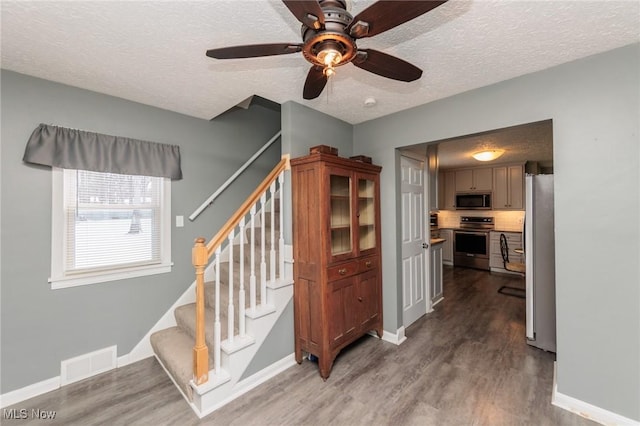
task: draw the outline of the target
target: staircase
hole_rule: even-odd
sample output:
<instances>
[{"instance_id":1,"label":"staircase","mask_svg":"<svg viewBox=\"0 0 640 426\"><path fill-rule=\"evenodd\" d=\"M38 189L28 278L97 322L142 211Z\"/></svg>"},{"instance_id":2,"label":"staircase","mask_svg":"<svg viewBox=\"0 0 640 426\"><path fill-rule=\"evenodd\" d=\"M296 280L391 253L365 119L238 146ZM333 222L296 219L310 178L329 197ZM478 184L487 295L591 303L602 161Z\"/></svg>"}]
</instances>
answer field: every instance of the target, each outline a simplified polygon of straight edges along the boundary
<instances>
[{"instance_id":1,"label":"staircase","mask_svg":"<svg viewBox=\"0 0 640 426\"><path fill-rule=\"evenodd\" d=\"M150 338L152 348L157 358L196 413L201 417L232 400L232 396L243 392L243 374L292 297L293 292L291 263L285 261L285 248L281 230L281 212L284 171L288 165L288 158L283 160L206 247L203 239L198 239L194 248L194 265L196 269L196 302L178 306L174 311L176 325L153 333ZM202 314L198 315L198 304L201 304ZM223 242L228 243L223 252L221 248Z\"/></svg>"}]
</instances>

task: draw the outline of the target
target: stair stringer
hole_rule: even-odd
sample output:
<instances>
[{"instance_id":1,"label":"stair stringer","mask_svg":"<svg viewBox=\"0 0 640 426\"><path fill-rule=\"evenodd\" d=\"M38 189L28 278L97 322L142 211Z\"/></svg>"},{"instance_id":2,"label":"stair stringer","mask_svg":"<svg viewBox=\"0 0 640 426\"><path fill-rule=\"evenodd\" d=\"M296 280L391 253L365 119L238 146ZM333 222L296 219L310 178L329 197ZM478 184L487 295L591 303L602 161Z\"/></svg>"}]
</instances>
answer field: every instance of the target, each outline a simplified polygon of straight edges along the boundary
<instances>
[{"instance_id":1,"label":"stair stringer","mask_svg":"<svg viewBox=\"0 0 640 426\"><path fill-rule=\"evenodd\" d=\"M247 333L255 338L255 343L239 351L229 354L222 352L221 367L230 376L230 380L219 386L212 389L206 384L198 386L191 382L190 384L193 389L193 400L190 404L195 413L201 418L232 401L254 387L279 373L285 369L295 364L295 358L291 355L267 367L260 372L250 377L240 381L248 366L264 343L271 330L278 321L293 297L293 281L290 279L274 288L268 287L267 291L270 304L277 310L272 314L254 319L247 317ZM214 377L214 371L210 371L210 377Z\"/></svg>"}]
</instances>

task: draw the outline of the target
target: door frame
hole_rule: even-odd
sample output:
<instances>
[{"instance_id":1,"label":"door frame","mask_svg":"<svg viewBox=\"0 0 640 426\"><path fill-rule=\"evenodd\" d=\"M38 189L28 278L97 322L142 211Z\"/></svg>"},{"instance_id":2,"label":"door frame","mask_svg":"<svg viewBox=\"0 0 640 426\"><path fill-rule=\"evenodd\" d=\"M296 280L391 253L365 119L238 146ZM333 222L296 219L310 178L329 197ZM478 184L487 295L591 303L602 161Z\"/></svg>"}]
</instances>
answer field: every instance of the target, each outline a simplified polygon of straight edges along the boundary
<instances>
[{"instance_id":1,"label":"door frame","mask_svg":"<svg viewBox=\"0 0 640 426\"><path fill-rule=\"evenodd\" d=\"M429 217L430 213L429 186L429 180L428 159L426 153L423 155L410 151L399 149L400 158L403 156L423 163L423 167L422 171L423 175L423 198L425 201L424 210L424 220L425 226L423 226L423 240L428 243L428 247L425 251L425 262L424 269L425 273L424 288L423 289L425 301L425 309L426 315L433 311L433 305L431 299L431 270L430 261L432 254L430 239L430 225ZM397 180L401 182L402 167L397 168ZM404 318L402 318L402 325L405 329L408 325L404 323ZM402 268L400 268L400 276L402 281ZM402 258L402 249L400 252L400 258ZM400 197L398 201L400 203L402 202ZM402 216L400 215L401 220L403 220ZM401 211L401 206L398 207Z\"/></svg>"}]
</instances>

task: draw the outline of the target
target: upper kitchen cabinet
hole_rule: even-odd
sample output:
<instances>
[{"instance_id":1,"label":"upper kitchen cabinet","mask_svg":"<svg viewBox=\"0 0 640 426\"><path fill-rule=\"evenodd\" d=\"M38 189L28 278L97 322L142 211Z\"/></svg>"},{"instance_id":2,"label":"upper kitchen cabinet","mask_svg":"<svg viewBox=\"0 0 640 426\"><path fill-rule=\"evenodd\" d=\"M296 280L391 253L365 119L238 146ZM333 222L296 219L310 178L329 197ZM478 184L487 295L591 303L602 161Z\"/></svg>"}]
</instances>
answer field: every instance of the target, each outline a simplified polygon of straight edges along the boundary
<instances>
[{"instance_id":1,"label":"upper kitchen cabinet","mask_svg":"<svg viewBox=\"0 0 640 426\"><path fill-rule=\"evenodd\" d=\"M457 170L455 173L455 186L456 192L483 191L491 191L493 184L493 177L492 168L477 168L475 169L469 169Z\"/></svg>"},{"instance_id":2,"label":"upper kitchen cabinet","mask_svg":"<svg viewBox=\"0 0 640 426\"><path fill-rule=\"evenodd\" d=\"M456 190L455 185L455 171L441 171L438 175L438 206L440 210L455 210L455 194Z\"/></svg>"},{"instance_id":3,"label":"upper kitchen cabinet","mask_svg":"<svg viewBox=\"0 0 640 426\"><path fill-rule=\"evenodd\" d=\"M493 210L520 210L524 209L524 165L521 164L517 165L512 165L493 168Z\"/></svg>"}]
</instances>

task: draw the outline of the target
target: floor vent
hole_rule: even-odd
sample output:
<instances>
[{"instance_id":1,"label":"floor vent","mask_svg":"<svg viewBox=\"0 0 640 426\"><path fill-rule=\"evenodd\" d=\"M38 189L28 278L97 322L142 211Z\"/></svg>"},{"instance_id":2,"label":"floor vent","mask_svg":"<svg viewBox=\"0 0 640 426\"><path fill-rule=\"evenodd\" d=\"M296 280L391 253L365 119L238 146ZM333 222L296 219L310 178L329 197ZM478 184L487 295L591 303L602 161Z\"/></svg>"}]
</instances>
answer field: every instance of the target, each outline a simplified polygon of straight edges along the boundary
<instances>
[{"instance_id":1,"label":"floor vent","mask_svg":"<svg viewBox=\"0 0 640 426\"><path fill-rule=\"evenodd\" d=\"M107 371L116 368L117 362L117 345L109 347L66 360L61 361L61 384L62 386L93 376Z\"/></svg>"}]
</instances>

